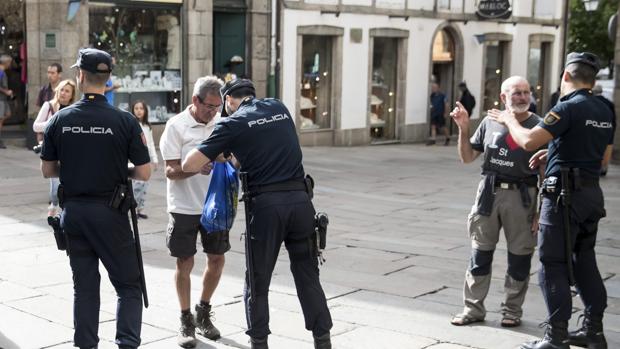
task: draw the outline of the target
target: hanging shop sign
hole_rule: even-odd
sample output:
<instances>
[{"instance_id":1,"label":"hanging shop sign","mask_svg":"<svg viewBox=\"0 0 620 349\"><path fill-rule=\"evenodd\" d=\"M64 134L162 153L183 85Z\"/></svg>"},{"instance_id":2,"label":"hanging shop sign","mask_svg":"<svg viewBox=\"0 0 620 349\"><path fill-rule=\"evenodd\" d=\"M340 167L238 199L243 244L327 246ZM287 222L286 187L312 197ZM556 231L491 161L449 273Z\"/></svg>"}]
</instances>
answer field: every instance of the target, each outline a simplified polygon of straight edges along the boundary
<instances>
[{"instance_id":1,"label":"hanging shop sign","mask_svg":"<svg viewBox=\"0 0 620 349\"><path fill-rule=\"evenodd\" d=\"M477 2L476 13L480 18L487 19L505 19L510 17L512 13L512 8L509 0L480 0Z\"/></svg>"}]
</instances>

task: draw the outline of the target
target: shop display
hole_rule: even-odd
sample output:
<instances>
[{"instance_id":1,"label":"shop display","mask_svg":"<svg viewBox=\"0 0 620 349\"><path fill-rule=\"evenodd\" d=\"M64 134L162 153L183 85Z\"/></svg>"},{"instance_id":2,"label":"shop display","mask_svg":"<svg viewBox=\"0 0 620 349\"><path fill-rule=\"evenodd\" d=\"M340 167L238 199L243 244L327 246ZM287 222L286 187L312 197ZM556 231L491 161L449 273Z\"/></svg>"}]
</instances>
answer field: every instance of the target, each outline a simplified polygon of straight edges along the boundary
<instances>
[{"instance_id":1,"label":"shop display","mask_svg":"<svg viewBox=\"0 0 620 349\"><path fill-rule=\"evenodd\" d=\"M300 88L300 116L301 122L300 129L326 129L331 128L331 76L329 72L331 68L331 57L332 37L326 36L307 35L303 37L303 47L302 80Z\"/></svg>"},{"instance_id":2,"label":"shop display","mask_svg":"<svg viewBox=\"0 0 620 349\"><path fill-rule=\"evenodd\" d=\"M100 2L89 2L89 15L90 39L92 46L107 51L115 57L116 63L112 78L113 83L120 86L115 92L115 101L117 108L128 109L137 100L144 100L149 107L149 121L153 123L165 122L172 116L181 111L181 92L182 88L181 67L181 35L179 23L180 9L179 5L164 5L148 8L136 4Z\"/></svg>"}]
</instances>

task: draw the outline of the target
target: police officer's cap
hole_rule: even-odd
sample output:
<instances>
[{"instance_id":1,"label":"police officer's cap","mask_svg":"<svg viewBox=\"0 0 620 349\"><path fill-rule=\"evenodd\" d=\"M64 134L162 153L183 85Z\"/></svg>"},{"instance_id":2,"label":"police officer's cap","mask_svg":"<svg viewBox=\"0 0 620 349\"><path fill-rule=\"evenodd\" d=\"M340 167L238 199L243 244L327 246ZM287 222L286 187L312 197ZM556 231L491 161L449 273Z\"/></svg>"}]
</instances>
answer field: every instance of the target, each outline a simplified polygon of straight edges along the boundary
<instances>
[{"instance_id":1,"label":"police officer's cap","mask_svg":"<svg viewBox=\"0 0 620 349\"><path fill-rule=\"evenodd\" d=\"M595 54L588 52L572 52L567 55L566 66L573 63L579 63L587 65L591 67L598 72L600 68L599 59Z\"/></svg>"},{"instance_id":2,"label":"police officer's cap","mask_svg":"<svg viewBox=\"0 0 620 349\"><path fill-rule=\"evenodd\" d=\"M71 68L77 67L92 73L109 73L113 70L112 56L106 52L97 49L91 48L85 48L79 50L78 57L76 62Z\"/></svg>"},{"instance_id":3,"label":"police officer's cap","mask_svg":"<svg viewBox=\"0 0 620 349\"><path fill-rule=\"evenodd\" d=\"M247 92L254 96L256 95L255 89L254 85L251 80L247 79L236 79L228 82L222 87L220 89L221 98L223 103L225 103L226 97L227 95L231 95L234 92L243 89L247 90Z\"/></svg>"}]
</instances>

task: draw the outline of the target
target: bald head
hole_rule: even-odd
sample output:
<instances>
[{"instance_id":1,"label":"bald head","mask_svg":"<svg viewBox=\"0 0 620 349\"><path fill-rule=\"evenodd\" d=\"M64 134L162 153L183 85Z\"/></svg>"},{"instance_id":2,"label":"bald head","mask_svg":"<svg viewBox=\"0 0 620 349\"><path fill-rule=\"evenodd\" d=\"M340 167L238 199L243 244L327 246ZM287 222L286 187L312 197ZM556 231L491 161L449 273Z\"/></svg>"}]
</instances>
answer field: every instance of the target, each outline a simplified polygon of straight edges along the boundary
<instances>
[{"instance_id":1,"label":"bald head","mask_svg":"<svg viewBox=\"0 0 620 349\"><path fill-rule=\"evenodd\" d=\"M529 84L527 80L520 76L511 76L502 83L500 97L506 108L508 110L517 114L523 114L527 113L530 105L530 97L531 93Z\"/></svg>"},{"instance_id":2,"label":"bald head","mask_svg":"<svg viewBox=\"0 0 620 349\"><path fill-rule=\"evenodd\" d=\"M524 78L520 76L511 76L502 82L501 88L501 92L504 93L508 92L513 86L518 85L527 85L529 90L529 82Z\"/></svg>"}]
</instances>

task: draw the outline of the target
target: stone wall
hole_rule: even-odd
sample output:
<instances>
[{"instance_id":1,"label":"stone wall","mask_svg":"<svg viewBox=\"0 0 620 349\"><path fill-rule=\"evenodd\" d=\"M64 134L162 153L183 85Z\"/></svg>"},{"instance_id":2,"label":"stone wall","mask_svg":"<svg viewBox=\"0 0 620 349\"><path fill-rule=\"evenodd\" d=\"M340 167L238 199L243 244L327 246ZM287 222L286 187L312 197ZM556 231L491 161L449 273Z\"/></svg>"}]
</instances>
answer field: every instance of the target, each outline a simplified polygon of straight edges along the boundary
<instances>
[{"instance_id":1,"label":"stone wall","mask_svg":"<svg viewBox=\"0 0 620 349\"><path fill-rule=\"evenodd\" d=\"M213 65L213 0L202 0L198 1L190 0L184 0L183 4L184 26L184 35L182 35L184 53L182 57L185 62L185 68L183 73L185 84L185 105L190 103L194 83L199 77L211 74Z\"/></svg>"},{"instance_id":2,"label":"stone wall","mask_svg":"<svg viewBox=\"0 0 620 349\"><path fill-rule=\"evenodd\" d=\"M48 65L55 62L60 63L63 68L63 78L75 79L74 74L69 68L75 62L79 48L83 47L88 45L88 6L83 4L72 21L67 22L67 14L68 0L26 0L26 15L27 49L28 56L27 63L28 74L29 116L35 118L39 108L35 106L40 86L48 83L46 75Z\"/></svg>"},{"instance_id":3,"label":"stone wall","mask_svg":"<svg viewBox=\"0 0 620 349\"><path fill-rule=\"evenodd\" d=\"M250 73L256 88L258 97L265 97L267 94L267 85L270 63L270 47L271 13L271 2L276 0L255 0L250 2L250 7L248 10L248 32L247 39L249 52L248 54L250 61Z\"/></svg>"}]
</instances>

